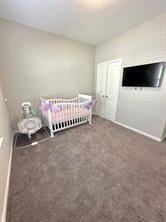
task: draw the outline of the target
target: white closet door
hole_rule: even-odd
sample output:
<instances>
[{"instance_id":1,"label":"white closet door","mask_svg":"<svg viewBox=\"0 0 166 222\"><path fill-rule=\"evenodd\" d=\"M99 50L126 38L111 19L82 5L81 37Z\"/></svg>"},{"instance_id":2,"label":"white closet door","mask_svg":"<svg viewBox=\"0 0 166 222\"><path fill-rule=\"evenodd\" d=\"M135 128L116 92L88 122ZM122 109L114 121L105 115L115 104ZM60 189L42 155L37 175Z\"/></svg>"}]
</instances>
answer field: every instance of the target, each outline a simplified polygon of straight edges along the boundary
<instances>
[{"instance_id":1,"label":"white closet door","mask_svg":"<svg viewBox=\"0 0 166 222\"><path fill-rule=\"evenodd\" d=\"M105 98L106 90L107 73L108 65L106 64L98 64L97 67L97 87L96 92L97 102L96 111L98 115L104 118L105 118L105 104L106 96Z\"/></svg>"},{"instance_id":2,"label":"white closet door","mask_svg":"<svg viewBox=\"0 0 166 222\"><path fill-rule=\"evenodd\" d=\"M115 121L116 117L116 112L118 97L118 93L120 81L121 63L120 61L115 61L117 62L112 62L108 64L107 82L106 92L106 96L105 113L105 118L106 118L112 121Z\"/></svg>"}]
</instances>

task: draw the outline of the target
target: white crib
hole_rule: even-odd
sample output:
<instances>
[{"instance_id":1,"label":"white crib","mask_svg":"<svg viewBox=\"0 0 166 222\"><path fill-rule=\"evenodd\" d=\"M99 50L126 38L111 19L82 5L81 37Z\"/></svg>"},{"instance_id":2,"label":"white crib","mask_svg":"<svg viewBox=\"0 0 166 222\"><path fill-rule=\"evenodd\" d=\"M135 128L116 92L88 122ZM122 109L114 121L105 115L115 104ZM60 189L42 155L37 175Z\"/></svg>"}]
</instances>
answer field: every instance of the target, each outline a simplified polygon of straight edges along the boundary
<instances>
[{"instance_id":1,"label":"white crib","mask_svg":"<svg viewBox=\"0 0 166 222\"><path fill-rule=\"evenodd\" d=\"M49 99L41 98L41 104L54 104L58 105L59 108L60 106L60 111L55 113L50 110L46 111L42 111L42 115L44 120L50 131L51 137L54 137L54 133L68 128L88 122L91 124L92 112L92 107L88 108L86 107L87 103L92 101L92 96L80 94L79 93L78 97L71 99Z\"/></svg>"}]
</instances>

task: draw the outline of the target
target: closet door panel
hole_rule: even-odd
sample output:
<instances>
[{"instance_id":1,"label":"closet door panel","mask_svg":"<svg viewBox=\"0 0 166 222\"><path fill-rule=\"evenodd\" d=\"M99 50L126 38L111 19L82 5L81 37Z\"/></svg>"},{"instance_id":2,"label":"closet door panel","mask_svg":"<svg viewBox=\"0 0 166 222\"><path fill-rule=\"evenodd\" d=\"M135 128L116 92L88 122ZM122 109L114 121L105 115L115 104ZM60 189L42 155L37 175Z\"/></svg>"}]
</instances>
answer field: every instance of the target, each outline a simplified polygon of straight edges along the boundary
<instances>
[{"instance_id":1,"label":"closet door panel","mask_svg":"<svg viewBox=\"0 0 166 222\"><path fill-rule=\"evenodd\" d=\"M106 87L107 75L108 65L106 64L98 64L97 69L97 87L96 92L97 102L96 111L99 116L104 117L105 117L105 104L106 96L105 98L106 91Z\"/></svg>"},{"instance_id":2,"label":"closet door panel","mask_svg":"<svg viewBox=\"0 0 166 222\"><path fill-rule=\"evenodd\" d=\"M106 96L106 103L105 107L106 107L105 117L110 120L115 121L116 117L116 110L118 97L118 93L120 80L120 71L121 63L119 62L113 62L108 65L108 74L107 79Z\"/></svg>"}]
</instances>

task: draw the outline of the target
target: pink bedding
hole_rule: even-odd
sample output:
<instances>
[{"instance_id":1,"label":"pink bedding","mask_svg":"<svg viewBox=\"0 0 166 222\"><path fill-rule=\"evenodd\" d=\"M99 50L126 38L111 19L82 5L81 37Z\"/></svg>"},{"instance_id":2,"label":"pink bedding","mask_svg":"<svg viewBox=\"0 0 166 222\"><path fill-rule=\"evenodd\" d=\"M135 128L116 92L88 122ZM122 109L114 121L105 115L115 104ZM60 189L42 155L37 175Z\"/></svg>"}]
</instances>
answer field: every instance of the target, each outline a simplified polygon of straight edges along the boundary
<instances>
[{"instance_id":1,"label":"pink bedding","mask_svg":"<svg viewBox=\"0 0 166 222\"><path fill-rule=\"evenodd\" d=\"M86 108L80 108L78 107L74 109L67 109L57 112L54 113L53 111L52 116L52 120L53 124L64 122L70 120L76 119L76 118L88 116L90 114L90 110L89 110Z\"/></svg>"}]
</instances>

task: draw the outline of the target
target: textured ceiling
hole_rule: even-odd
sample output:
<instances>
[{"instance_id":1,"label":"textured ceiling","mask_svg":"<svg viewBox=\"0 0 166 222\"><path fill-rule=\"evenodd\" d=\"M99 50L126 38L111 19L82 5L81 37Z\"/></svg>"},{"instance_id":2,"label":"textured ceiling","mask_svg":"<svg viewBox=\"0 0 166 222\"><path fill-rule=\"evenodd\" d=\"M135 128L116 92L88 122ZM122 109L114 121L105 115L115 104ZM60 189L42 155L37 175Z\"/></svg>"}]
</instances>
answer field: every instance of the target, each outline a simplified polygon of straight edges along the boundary
<instances>
[{"instance_id":1,"label":"textured ceiling","mask_svg":"<svg viewBox=\"0 0 166 222\"><path fill-rule=\"evenodd\" d=\"M0 18L6 19L12 21L32 27L51 32L73 39L95 45L104 41L135 25L140 23L160 14L166 10L166 0L0 0Z\"/></svg>"}]
</instances>

